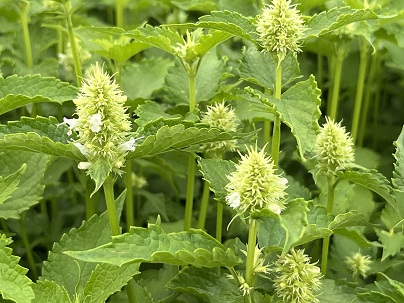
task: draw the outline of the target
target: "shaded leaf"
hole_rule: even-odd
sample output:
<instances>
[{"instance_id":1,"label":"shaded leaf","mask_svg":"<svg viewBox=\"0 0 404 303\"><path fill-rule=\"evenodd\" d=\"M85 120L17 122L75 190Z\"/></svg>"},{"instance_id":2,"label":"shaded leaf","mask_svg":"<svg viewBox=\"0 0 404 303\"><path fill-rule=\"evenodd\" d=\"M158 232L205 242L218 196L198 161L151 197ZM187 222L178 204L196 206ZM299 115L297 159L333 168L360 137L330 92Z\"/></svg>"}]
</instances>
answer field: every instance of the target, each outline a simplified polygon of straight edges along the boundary
<instances>
[{"instance_id":1,"label":"shaded leaf","mask_svg":"<svg viewBox=\"0 0 404 303\"><path fill-rule=\"evenodd\" d=\"M381 259L382 261L386 259L386 258L390 256L394 256L401 251L401 250L404 245L404 236L401 232L399 233L388 232L383 230L376 230L377 236L378 234L379 239L383 246L383 254Z\"/></svg>"},{"instance_id":2,"label":"shaded leaf","mask_svg":"<svg viewBox=\"0 0 404 303\"><path fill-rule=\"evenodd\" d=\"M394 189L397 190L404 191L404 127L403 127L399 136L395 142L394 143L395 148L396 146L396 151L394 155L396 161L394 165L394 168L392 182Z\"/></svg>"},{"instance_id":3,"label":"shaded leaf","mask_svg":"<svg viewBox=\"0 0 404 303\"><path fill-rule=\"evenodd\" d=\"M35 294L35 297L32 303L56 302L61 303L72 303L66 290L63 286L59 285L53 281L45 280L43 281L37 281L37 283L33 285L33 290Z\"/></svg>"},{"instance_id":4,"label":"shaded leaf","mask_svg":"<svg viewBox=\"0 0 404 303\"><path fill-rule=\"evenodd\" d=\"M16 189L17 188L23 174L25 173L26 169L26 164L23 164L20 169L4 178L0 175L0 205L5 202Z\"/></svg>"},{"instance_id":5,"label":"shaded leaf","mask_svg":"<svg viewBox=\"0 0 404 303\"><path fill-rule=\"evenodd\" d=\"M370 225L365 219L363 214L357 211L350 211L347 213L337 215L331 223L330 223L328 228L332 230L349 227L356 226L363 226Z\"/></svg>"}]
</instances>

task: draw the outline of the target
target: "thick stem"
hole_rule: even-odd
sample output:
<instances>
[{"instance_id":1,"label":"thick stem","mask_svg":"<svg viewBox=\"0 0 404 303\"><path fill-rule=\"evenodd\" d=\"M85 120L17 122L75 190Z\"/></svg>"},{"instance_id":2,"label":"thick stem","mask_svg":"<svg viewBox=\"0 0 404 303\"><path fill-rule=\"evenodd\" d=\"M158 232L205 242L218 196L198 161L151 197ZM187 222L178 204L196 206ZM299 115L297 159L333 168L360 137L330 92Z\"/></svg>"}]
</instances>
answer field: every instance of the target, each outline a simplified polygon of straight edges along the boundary
<instances>
[{"instance_id":1,"label":"thick stem","mask_svg":"<svg viewBox=\"0 0 404 303\"><path fill-rule=\"evenodd\" d=\"M245 281L249 287L253 287L254 281L254 270L255 250L257 237L258 223L256 219L251 219L250 217L249 221L250 225L249 226L249 233L248 237L247 254L246 264Z\"/></svg>"},{"instance_id":2,"label":"thick stem","mask_svg":"<svg viewBox=\"0 0 404 303\"><path fill-rule=\"evenodd\" d=\"M222 234L223 216L223 204L221 203L217 203L217 209L216 226L216 238L220 243L222 240Z\"/></svg>"},{"instance_id":3,"label":"thick stem","mask_svg":"<svg viewBox=\"0 0 404 303\"><path fill-rule=\"evenodd\" d=\"M26 56L26 62L29 69L33 68L33 60L31 44L29 29L28 24L28 20L29 2L27 1L21 1L21 7L19 8L20 14L21 23L23 32L25 48Z\"/></svg>"},{"instance_id":4,"label":"thick stem","mask_svg":"<svg viewBox=\"0 0 404 303\"><path fill-rule=\"evenodd\" d=\"M116 0L116 23L117 27L124 27L124 17L125 0Z\"/></svg>"},{"instance_id":5,"label":"thick stem","mask_svg":"<svg viewBox=\"0 0 404 303\"><path fill-rule=\"evenodd\" d=\"M79 57L77 44L74 33L73 28L73 26L71 18L72 12L71 5L70 1L66 1L65 3L64 1L64 13L65 11L67 29L69 40L73 57L76 76L77 85L80 89L82 82L81 84L82 78L82 72L80 59Z\"/></svg>"},{"instance_id":6,"label":"thick stem","mask_svg":"<svg viewBox=\"0 0 404 303\"><path fill-rule=\"evenodd\" d=\"M360 56L359 73L357 83L357 87L355 101L352 123L351 133L354 143L356 143L361 111L362 107L362 103L365 79L367 67L368 57L368 46L366 41L362 41L360 51Z\"/></svg>"},{"instance_id":7,"label":"thick stem","mask_svg":"<svg viewBox=\"0 0 404 303\"><path fill-rule=\"evenodd\" d=\"M334 196L335 188L336 184L334 175L329 175L328 178L328 193L327 210L327 214L331 214L333 210ZM329 250L330 236L323 238L322 250L321 267L321 272L323 276L325 276L327 271L328 256Z\"/></svg>"},{"instance_id":8,"label":"thick stem","mask_svg":"<svg viewBox=\"0 0 404 303\"><path fill-rule=\"evenodd\" d=\"M189 157L188 170L187 190L186 201L185 211L184 222L184 230L187 230L191 228L192 219L193 203L194 190L195 176L195 159L194 155L190 155Z\"/></svg>"},{"instance_id":9,"label":"thick stem","mask_svg":"<svg viewBox=\"0 0 404 303\"><path fill-rule=\"evenodd\" d=\"M25 213L24 213L19 221L21 233L21 235L26 252L29 265L30 269L32 272L32 279L33 281L37 280L38 276L38 273L33 255L31 248L26 230L25 223Z\"/></svg>"},{"instance_id":10,"label":"thick stem","mask_svg":"<svg viewBox=\"0 0 404 303\"><path fill-rule=\"evenodd\" d=\"M332 78L333 79L332 92L332 96L330 102L329 111L327 115L333 120L335 121L337 118L338 105L340 88L341 77L343 61L345 56L345 52L342 50L338 50L334 61L335 62L334 67L334 74Z\"/></svg>"},{"instance_id":11,"label":"thick stem","mask_svg":"<svg viewBox=\"0 0 404 303\"><path fill-rule=\"evenodd\" d=\"M273 135L272 138L272 146L271 153L275 167L279 166L278 165L280 147L281 129L281 123L280 118L278 114L275 114L274 117ZM282 85L281 80L282 71L281 62L277 65L276 73L275 94L275 98L280 100L281 98L281 89Z\"/></svg>"},{"instance_id":12,"label":"thick stem","mask_svg":"<svg viewBox=\"0 0 404 303\"><path fill-rule=\"evenodd\" d=\"M126 209L125 210L126 218L127 230L129 230L129 227L135 225L134 218L134 201L133 196L132 175L132 162L133 161L129 160L126 163L125 172L125 176L124 180L125 184L126 191L127 189L125 204Z\"/></svg>"},{"instance_id":13,"label":"thick stem","mask_svg":"<svg viewBox=\"0 0 404 303\"><path fill-rule=\"evenodd\" d=\"M205 227L207 212L209 202L210 190L209 186L209 182L205 181L203 183L203 190L202 194L201 203L198 221L198 228L200 229L204 229Z\"/></svg>"},{"instance_id":14,"label":"thick stem","mask_svg":"<svg viewBox=\"0 0 404 303\"><path fill-rule=\"evenodd\" d=\"M116 236L121 234L119 225L118 218L115 201L114 196L114 187L113 189L114 182L110 175L109 175L105 181L103 185L106 203L107 207L107 211L109 219L110 226L112 231L112 236Z\"/></svg>"}]
</instances>

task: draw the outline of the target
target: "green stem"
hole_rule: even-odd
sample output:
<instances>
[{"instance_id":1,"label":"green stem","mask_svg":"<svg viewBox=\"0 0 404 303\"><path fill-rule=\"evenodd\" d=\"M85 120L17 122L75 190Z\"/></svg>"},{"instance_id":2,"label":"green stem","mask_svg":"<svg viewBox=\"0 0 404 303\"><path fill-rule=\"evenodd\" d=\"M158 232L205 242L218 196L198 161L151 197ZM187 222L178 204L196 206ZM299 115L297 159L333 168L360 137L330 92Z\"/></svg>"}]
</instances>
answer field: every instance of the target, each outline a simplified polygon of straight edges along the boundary
<instances>
[{"instance_id":1,"label":"green stem","mask_svg":"<svg viewBox=\"0 0 404 303\"><path fill-rule=\"evenodd\" d=\"M198 223L198 228L200 229L204 229L205 227L207 212L209 201L210 191L209 184L210 183L205 180L203 183L203 189L201 201L201 205L199 214Z\"/></svg>"},{"instance_id":2,"label":"green stem","mask_svg":"<svg viewBox=\"0 0 404 303\"><path fill-rule=\"evenodd\" d=\"M116 23L117 27L124 27L124 17L123 19L125 4L125 0L116 0Z\"/></svg>"},{"instance_id":3,"label":"green stem","mask_svg":"<svg viewBox=\"0 0 404 303\"><path fill-rule=\"evenodd\" d=\"M321 89L323 87L324 79L324 72L323 68L324 64L324 56L320 54L317 54L317 79L318 85Z\"/></svg>"},{"instance_id":4,"label":"green stem","mask_svg":"<svg viewBox=\"0 0 404 303\"><path fill-rule=\"evenodd\" d=\"M196 83L195 81L196 77L196 73L191 73L193 74L189 74L189 98L190 96L189 102L190 100L189 107L189 111L192 112L193 112L196 106Z\"/></svg>"},{"instance_id":5,"label":"green stem","mask_svg":"<svg viewBox=\"0 0 404 303\"><path fill-rule=\"evenodd\" d=\"M128 282L128 283L125 288L126 294L127 292L128 302L131 303L142 303L137 300L136 291L135 281L132 279L131 278Z\"/></svg>"},{"instance_id":6,"label":"green stem","mask_svg":"<svg viewBox=\"0 0 404 303\"><path fill-rule=\"evenodd\" d=\"M219 202L218 204L217 202L217 209L216 226L216 238L220 243L222 240L222 234L223 216L223 204Z\"/></svg>"},{"instance_id":7,"label":"green stem","mask_svg":"<svg viewBox=\"0 0 404 303\"><path fill-rule=\"evenodd\" d=\"M271 153L275 167L279 166L278 165L279 157L280 146L281 130L281 123L279 115L276 113L274 116L273 134L272 139L272 146ZM280 100L281 98L281 89L282 85L281 80L282 71L281 62L279 62L277 66L276 72L275 93L275 98Z\"/></svg>"},{"instance_id":8,"label":"green stem","mask_svg":"<svg viewBox=\"0 0 404 303\"><path fill-rule=\"evenodd\" d=\"M91 195L94 190L94 184L92 180L86 176L86 181L87 179L86 186L86 199L85 203L86 211L86 218L87 220L91 218L96 212L96 202L94 198L94 194L92 197Z\"/></svg>"},{"instance_id":9,"label":"green stem","mask_svg":"<svg viewBox=\"0 0 404 303\"><path fill-rule=\"evenodd\" d=\"M254 270L255 250L257 237L258 223L256 219L251 219L250 217L249 222L249 233L248 237L247 254L246 264L245 281L249 286L249 287L253 287L254 285Z\"/></svg>"},{"instance_id":10,"label":"green stem","mask_svg":"<svg viewBox=\"0 0 404 303\"><path fill-rule=\"evenodd\" d=\"M30 269L32 272L32 279L33 281L37 280L38 276L38 272L36 266L31 248L26 230L25 221L25 213L24 213L19 221L21 233L21 235L26 252L29 265Z\"/></svg>"},{"instance_id":11,"label":"green stem","mask_svg":"<svg viewBox=\"0 0 404 303\"><path fill-rule=\"evenodd\" d=\"M333 120L335 121L337 118L338 105L340 88L341 77L343 61L345 56L345 52L342 50L338 50L334 61L334 74L332 78L333 79L332 92L332 96L330 102L329 111L327 115Z\"/></svg>"},{"instance_id":12,"label":"green stem","mask_svg":"<svg viewBox=\"0 0 404 303\"><path fill-rule=\"evenodd\" d=\"M195 158L194 154L189 156L188 171L187 189L186 202L185 208L184 225L184 230L187 230L191 228L192 219L193 203L195 176Z\"/></svg>"},{"instance_id":13,"label":"green stem","mask_svg":"<svg viewBox=\"0 0 404 303\"><path fill-rule=\"evenodd\" d=\"M116 207L114 196L114 187L113 189L114 182L110 175L109 175L105 181L103 185L106 203L107 207L107 211L109 219L110 226L112 231L112 236L116 236L121 234Z\"/></svg>"},{"instance_id":14,"label":"green stem","mask_svg":"<svg viewBox=\"0 0 404 303\"><path fill-rule=\"evenodd\" d=\"M356 143L361 111L362 107L362 103L364 87L368 58L368 46L366 41L362 41L360 51L360 56L359 73L357 83L357 87L355 101L352 123L351 133L354 143Z\"/></svg>"},{"instance_id":15,"label":"green stem","mask_svg":"<svg viewBox=\"0 0 404 303\"><path fill-rule=\"evenodd\" d=\"M134 201L133 196L132 175L132 162L133 161L129 160L126 163L125 172L125 176L124 180L125 184L126 191L127 189L125 204L126 209L125 210L126 218L127 230L129 230L129 227L135 225L134 218Z\"/></svg>"},{"instance_id":16,"label":"green stem","mask_svg":"<svg viewBox=\"0 0 404 303\"><path fill-rule=\"evenodd\" d=\"M335 183L335 178L333 175L329 175L328 178L328 193L327 210L327 214L332 214L333 209L334 197L336 182ZM328 256L329 250L330 236L323 238L322 252L321 265L321 272L323 276L325 276L327 271Z\"/></svg>"},{"instance_id":17,"label":"green stem","mask_svg":"<svg viewBox=\"0 0 404 303\"><path fill-rule=\"evenodd\" d=\"M41 199L40 202L40 206L41 214L45 216L47 217L45 218L49 218L47 207L47 203L45 199Z\"/></svg>"},{"instance_id":18,"label":"green stem","mask_svg":"<svg viewBox=\"0 0 404 303\"><path fill-rule=\"evenodd\" d=\"M77 85L80 89L81 85L82 77L82 72L80 59L79 57L77 44L74 33L73 28L72 20L71 18L72 12L71 5L70 1L66 1L65 3L64 1L64 13L65 11L67 29L69 40L74 61L74 65L75 69Z\"/></svg>"},{"instance_id":19,"label":"green stem","mask_svg":"<svg viewBox=\"0 0 404 303\"><path fill-rule=\"evenodd\" d=\"M272 124L270 120L266 120L264 121L263 130L263 139L265 147L265 151L268 152L271 145L271 134L270 136L272 129Z\"/></svg>"},{"instance_id":20,"label":"green stem","mask_svg":"<svg viewBox=\"0 0 404 303\"><path fill-rule=\"evenodd\" d=\"M24 39L25 48L26 56L26 62L29 69L33 68L33 61L32 52L28 22L29 2L27 1L20 1L20 5L21 5L19 8L22 27Z\"/></svg>"}]
</instances>

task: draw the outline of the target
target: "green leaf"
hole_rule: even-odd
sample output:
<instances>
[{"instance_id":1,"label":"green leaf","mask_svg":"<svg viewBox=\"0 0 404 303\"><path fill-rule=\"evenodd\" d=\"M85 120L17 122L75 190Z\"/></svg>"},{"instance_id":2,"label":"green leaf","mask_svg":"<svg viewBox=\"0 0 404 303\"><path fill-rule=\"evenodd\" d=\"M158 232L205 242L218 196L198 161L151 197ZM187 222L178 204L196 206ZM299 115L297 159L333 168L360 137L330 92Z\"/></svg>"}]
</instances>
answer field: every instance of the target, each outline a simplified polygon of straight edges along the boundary
<instances>
[{"instance_id":1,"label":"green leaf","mask_svg":"<svg viewBox=\"0 0 404 303\"><path fill-rule=\"evenodd\" d=\"M45 102L55 102L60 104L68 100L72 100L77 94L77 89L67 83L63 82L56 78L50 77L44 77L40 75L29 75L21 77L14 75L5 79L0 77L0 115L19 107L32 103Z\"/></svg>"},{"instance_id":2,"label":"green leaf","mask_svg":"<svg viewBox=\"0 0 404 303\"><path fill-rule=\"evenodd\" d=\"M284 245L286 237L286 232L284 228L280 224L279 220L268 216L266 217L261 217L258 221L259 225L257 238L260 247L266 247L266 249L277 249L281 250Z\"/></svg>"},{"instance_id":3,"label":"green leaf","mask_svg":"<svg viewBox=\"0 0 404 303\"><path fill-rule=\"evenodd\" d=\"M20 121L16 121L10 122L6 125L0 125L0 150L15 150L28 151L69 158L84 161L86 159L74 145L73 143L69 142L68 127L65 125L59 125L58 121L53 117L48 118L40 117L32 118L22 117Z\"/></svg>"},{"instance_id":4,"label":"green leaf","mask_svg":"<svg viewBox=\"0 0 404 303\"><path fill-rule=\"evenodd\" d=\"M325 228L318 228L313 224L311 224L305 227L303 235L297 240L297 241L293 243L293 246L296 246L311 242L317 239L320 239L328 237L332 235L333 231L329 229Z\"/></svg>"},{"instance_id":5,"label":"green leaf","mask_svg":"<svg viewBox=\"0 0 404 303\"><path fill-rule=\"evenodd\" d=\"M162 89L164 82L164 80L169 68L173 66L172 60L161 58L149 58L140 62L136 62L125 66L122 72L122 84L123 90L129 99L133 100L137 98L143 98L145 99L150 98L155 91Z\"/></svg>"},{"instance_id":6,"label":"green leaf","mask_svg":"<svg viewBox=\"0 0 404 303\"><path fill-rule=\"evenodd\" d=\"M243 49L243 59L239 67L240 78L244 80L258 85L267 89L274 90L276 79L277 56L269 53L265 53L261 52L254 47L244 48ZM289 52L286 57L282 62L282 85L284 86L300 76L300 71L296 56Z\"/></svg>"},{"instance_id":7,"label":"green leaf","mask_svg":"<svg viewBox=\"0 0 404 303\"><path fill-rule=\"evenodd\" d=\"M201 300L214 303L220 303L224 302L231 303L240 303L244 302L242 294L238 288L238 284L235 280L230 280L213 269L186 267L166 285L167 287L176 291L176 292L187 293L200 298Z\"/></svg>"},{"instance_id":8,"label":"green leaf","mask_svg":"<svg viewBox=\"0 0 404 303\"><path fill-rule=\"evenodd\" d=\"M329 279L322 279L322 287L320 291L318 296L316 296L320 301L322 303L333 303L350 302L352 303L359 302L356 295L355 288L346 285L345 281L337 281Z\"/></svg>"},{"instance_id":9,"label":"green leaf","mask_svg":"<svg viewBox=\"0 0 404 303\"><path fill-rule=\"evenodd\" d=\"M212 0L171 0L171 3L181 9L187 11L192 11L197 10L195 11L209 12L217 9L217 6L216 1Z\"/></svg>"},{"instance_id":10,"label":"green leaf","mask_svg":"<svg viewBox=\"0 0 404 303\"><path fill-rule=\"evenodd\" d=\"M363 226L370 225L365 219L363 214L357 211L350 211L347 213L337 215L331 223L330 223L328 228L332 230L349 227L356 226Z\"/></svg>"},{"instance_id":11,"label":"green leaf","mask_svg":"<svg viewBox=\"0 0 404 303\"><path fill-rule=\"evenodd\" d=\"M93 249L78 251L69 251L65 253L79 260L90 262L99 262L121 266L128 263L140 262L163 263L177 265L184 265L191 264L197 266L212 267L223 266L230 267L238 264L238 259L231 249L225 250L222 244L203 231L192 229L188 231L166 234L159 225L149 224L149 228L131 227L128 233L113 238L111 243Z\"/></svg>"},{"instance_id":12,"label":"green leaf","mask_svg":"<svg viewBox=\"0 0 404 303\"><path fill-rule=\"evenodd\" d=\"M313 37L317 37L321 36L341 27L351 23L363 20L373 19L377 19L379 17L370 9L365 9L355 10L348 7L344 7L340 8L336 7L328 11L324 11L311 17L308 21L307 24L308 29L304 33L305 39Z\"/></svg>"},{"instance_id":13,"label":"green leaf","mask_svg":"<svg viewBox=\"0 0 404 303\"><path fill-rule=\"evenodd\" d=\"M223 201L227 194L225 187L229 182L227 176L235 170L235 164L232 162L227 160L209 159L205 159L201 158L197 161L201 168L201 172L204 178L209 184L210 188L215 194L217 198Z\"/></svg>"},{"instance_id":14,"label":"green leaf","mask_svg":"<svg viewBox=\"0 0 404 303\"><path fill-rule=\"evenodd\" d=\"M19 303L30 303L34 297L34 293L32 289L32 281L25 275L28 271L27 269L22 267L18 264L20 259L19 257L12 255L12 249L6 246L11 242L5 235L0 235L0 293L3 299L10 300Z\"/></svg>"},{"instance_id":15,"label":"green leaf","mask_svg":"<svg viewBox=\"0 0 404 303\"><path fill-rule=\"evenodd\" d=\"M392 298L398 303L403 301L404 299L404 284L398 281L394 280L390 278L386 275L382 273L379 274L382 276L387 280L388 284L383 281L375 281L375 283L380 290L385 294Z\"/></svg>"},{"instance_id":16,"label":"green leaf","mask_svg":"<svg viewBox=\"0 0 404 303\"><path fill-rule=\"evenodd\" d=\"M394 256L398 253L399 253L402 248L404 245L404 236L402 232L397 233L389 232L382 230L376 230L377 236L378 234L379 239L383 246L383 254L381 259L382 261L386 259L386 258L390 256Z\"/></svg>"},{"instance_id":17,"label":"green leaf","mask_svg":"<svg viewBox=\"0 0 404 303\"><path fill-rule=\"evenodd\" d=\"M22 164L21 168L19 169L15 172L4 178L0 175L0 205L4 203L16 189L22 177L26 170L26 164Z\"/></svg>"},{"instance_id":18,"label":"green leaf","mask_svg":"<svg viewBox=\"0 0 404 303\"><path fill-rule=\"evenodd\" d=\"M59 285L53 281L46 280L40 281L33 285L33 290L35 294L35 297L32 303L56 302L61 303L72 303L66 290L63 286Z\"/></svg>"},{"instance_id":19,"label":"green leaf","mask_svg":"<svg viewBox=\"0 0 404 303\"><path fill-rule=\"evenodd\" d=\"M101 187L112 171L112 166L110 162L106 159L100 157L92 164L88 170L88 172L91 178L95 182L95 186L94 190L91 195L97 192Z\"/></svg>"},{"instance_id":20,"label":"green leaf","mask_svg":"<svg viewBox=\"0 0 404 303\"><path fill-rule=\"evenodd\" d=\"M164 122L167 123L167 120L174 120L176 125L181 119L181 115L171 115L165 112L165 110L162 105L154 101L147 101L137 107L135 111L136 115L140 117L135 120L136 124L141 127L145 127L149 123L153 123L161 124L160 127L164 125Z\"/></svg>"},{"instance_id":21,"label":"green leaf","mask_svg":"<svg viewBox=\"0 0 404 303\"><path fill-rule=\"evenodd\" d=\"M49 158L48 156L44 155L27 152L21 152L17 153L10 151L0 152L0 176L8 176L20 169L22 165L26 165L25 173L22 175L18 185L18 190L13 191L8 199L2 204L0 204L0 217L6 219L12 218L15 219L20 219L20 214L39 202L43 195L44 187L43 177Z\"/></svg>"},{"instance_id":22,"label":"green leaf","mask_svg":"<svg viewBox=\"0 0 404 303\"><path fill-rule=\"evenodd\" d=\"M394 165L393 177L392 180L393 188L402 191L404 191L404 127L403 127L399 136L395 142L394 143L395 148L396 146L396 151L394 155L396 161Z\"/></svg>"},{"instance_id":23,"label":"green leaf","mask_svg":"<svg viewBox=\"0 0 404 303\"><path fill-rule=\"evenodd\" d=\"M256 90L247 89L253 94L260 98L262 102L269 106L269 111L272 107L280 116L281 121L285 123L291 130L297 142L300 155L304 161L305 159L305 153L310 152L314 146L316 137L320 130L320 127L318 123L321 113L319 108L321 101L320 96L321 92L318 88L313 74L307 80L299 82L294 85L281 95L281 100L276 99L271 96L269 97L263 93Z\"/></svg>"},{"instance_id":24,"label":"green leaf","mask_svg":"<svg viewBox=\"0 0 404 303\"><path fill-rule=\"evenodd\" d=\"M214 29L222 31L230 34L236 36L243 38L252 42L256 43L258 35L253 21L255 19L248 17L246 17L236 12L224 11L214 11L209 15L205 15L199 18L199 21L195 23L198 27L202 27Z\"/></svg>"},{"instance_id":25,"label":"green leaf","mask_svg":"<svg viewBox=\"0 0 404 303\"><path fill-rule=\"evenodd\" d=\"M140 286L138 283L134 282L133 281L133 286L135 293L134 292L135 298L135 302L150 303L154 303L154 301L151 295L148 290L144 287Z\"/></svg>"},{"instance_id":26,"label":"green leaf","mask_svg":"<svg viewBox=\"0 0 404 303\"><path fill-rule=\"evenodd\" d=\"M199 40L194 47L194 51L198 56L202 57L208 53L212 48L230 38L232 35L223 31L211 30L206 34L199 37Z\"/></svg>"},{"instance_id":27,"label":"green leaf","mask_svg":"<svg viewBox=\"0 0 404 303\"><path fill-rule=\"evenodd\" d=\"M64 254L64 251L70 250L89 249L108 243L111 239L111 231L108 216L105 211L100 217L96 216L91 217L88 221L84 221L82 225L78 229L72 228L68 234L64 234L59 242L54 244L52 251L49 252L48 260L44 262L41 280L51 280L65 288L72 298L76 292L76 286L79 293L83 292L86 283L90 277L98 264L80 261L76 261ZM125 199L125 195L123 192L116 200L118 215L122 210L123 203ZM104 264L106 268L110 268L109 265ZM105 267L101 267L98 271L103 269ZM93 279L97 278L94 275ZM88 288L92 287L89 284Z\"/></svg>"}]
</instances>

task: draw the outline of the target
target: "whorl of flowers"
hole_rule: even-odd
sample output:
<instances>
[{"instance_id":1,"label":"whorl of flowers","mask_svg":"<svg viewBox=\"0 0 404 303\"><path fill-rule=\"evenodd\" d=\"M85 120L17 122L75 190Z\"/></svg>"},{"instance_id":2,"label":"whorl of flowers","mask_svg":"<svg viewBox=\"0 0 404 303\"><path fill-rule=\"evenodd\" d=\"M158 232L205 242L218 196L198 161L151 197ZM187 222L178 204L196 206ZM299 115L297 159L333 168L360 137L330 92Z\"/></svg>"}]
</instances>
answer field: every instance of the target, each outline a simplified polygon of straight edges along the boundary
<instances>
[{"instance_id":1,"label":"whorl of flowers","mask_svg":"<svg viewBox=\"0 0 404 303\"><path fill-rule=\"evenodd\" d=\"M304 30L303 21L299 12L296 8L296 5L292 5L290 0L273 0L271 5L266 5L261 15L258 16L256 29L259 35L259 42L265 52L276 52L281 62L289 51L295 53L302 51L300 49L300 40L302 39Z\"/></svg>"},{"instance_id":2,"label":"whorl of flowers","mask_svg":"<svg viewBox=\"0 0 404 303\"><path fill-rule=\"evenodd\" d=\"M225 186L228 193L226 200L228 205L235 209L240 213L249 213L253 211L266 208L279 215L284 207L284 199L286 195L285 190L287 186L287 179L275 174L274 164L270 157L266 157L264 149L258 152L257 148L247 148L249 154L245 155L241 155L241 160L236 166L236 171L227 176L230 182Z\"/></svg>"},{"instance_id":3,"label":"whorl of flowers","mask_svg":"<svg viewBox=\"0 0 404 303\"><path fill-rule=\"evenodd\" d=\"M65 53L60 53L58 54L59 64L62 65L68 74L69 75L74 75L74 60L71 45L69 42L66 45ZM90 52L86 49L83 47L81 43L77 43L77 50L79 57L79 59L82 64L89 60L92 56Z\"/></svg>"},{"instance_id":4,"label":"whorl of flowers","mask_svg":"<svg viewBox=\"0 0 404 303\"><path fill-rule=\"evenodd\" d=\"M329 173L334 173L338 170L345 168L354 162L354 146L352 138L345 130L345 127L341 126L341 122L337 123L326 117L326 121L316 139L314 149L319 168Z\"/></svg>"},{"instance_id":5,"label":"whorl of flowers","mask_svg":"<svg viewBox=\"0 0 404 303\"><path fill-rule=\"evenodd\" d=\"M175 55L179 57L184 65L184 66L188 73L190 71L194 71L198 63L201 58L200 57L194 47L198 44L199 39L203 34L203 28L199 28L191 32L190 33L187 29L186 33L187 39L182 38L184 43L178 43L173 48Z\"/></svg>"},{"instance_id":6,"label":"whorl of flowers","mask_svg":"<svg viewBox=\"0 0 404 303\"><path fill-rule=\"evenodd\" d=\"M346 265L347 263L349 269L354 277L362 276L364 278L368 277L367 276L367 272L370 270L370 266L369 266L372 261L371 261L369 256L366 256L362 255L359 251L351 256L346 258Z\"/></svg>"},{"instance_id":7,"label":"whorl of flowers","mask_svg":"<svg viewBox=\"0 0 404 303\"><path fill-rule=\"evenodd\" d=\"M73 100L76 107L76 111L77 119L68 119L64 118L64 123L68 125L70 129L69 131L75 130L78 134L78 138L74 144L88 160L84 162L79 163L79 169L88 169L99 160L106 160L111 167L111 170L120 173L125 161L125 157L129 151L134 151L136 139L130 137L131 123L124 104L127 98L122 93L117 84L111 78L98 64L90 67L88 78L83 81L83 85L77 98Z\"/></svg>"},{"instance_id":8,"label":"whorl of flowers","mask_svg":"<svg viewBox=\"0 0 404 303\"><path fill-rule=\"evenodd\" d=\"M205 123L209 125L220 129L226 132L232 132L236 131L238 124L236 115L233 109L228 106L225 106L225 102L221 102L207 107L207 111L202 115L201 122ZM228 140L224 141L221 141L203 144L202 148L207 152L212 151L217 151L224 152L229 150L233 150L235 145L236 140Z\"/></svg>"},{"instance_id":9,"label":"whorl of flowers","mask_svg":"<svg viewBox=\"0 0 404 303\"><path fill-rule=\"evenodd\" d=\"M276 278L273 279L276 296L282 298L283 302L306 303L319 302L313 293L321 288L321 276L320 269L315 264L311 264L308 256L304 254L304 250L296 250L292 249L288 255L280 257L275 263L275 267L271 270L276 273Z\"/></svg>"}]
</instances>

